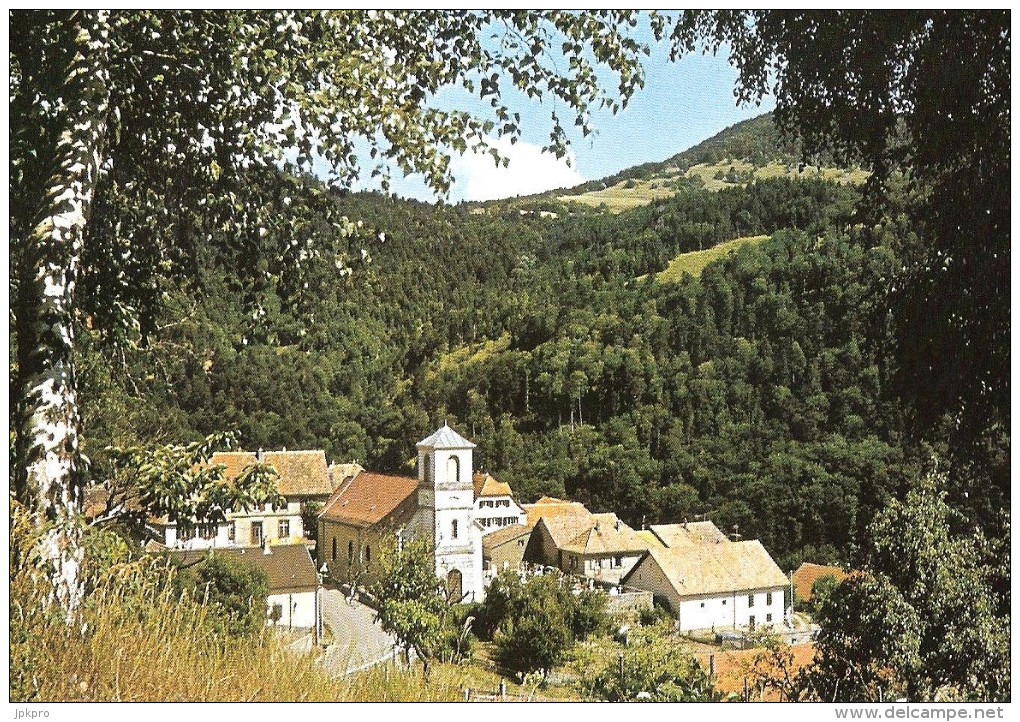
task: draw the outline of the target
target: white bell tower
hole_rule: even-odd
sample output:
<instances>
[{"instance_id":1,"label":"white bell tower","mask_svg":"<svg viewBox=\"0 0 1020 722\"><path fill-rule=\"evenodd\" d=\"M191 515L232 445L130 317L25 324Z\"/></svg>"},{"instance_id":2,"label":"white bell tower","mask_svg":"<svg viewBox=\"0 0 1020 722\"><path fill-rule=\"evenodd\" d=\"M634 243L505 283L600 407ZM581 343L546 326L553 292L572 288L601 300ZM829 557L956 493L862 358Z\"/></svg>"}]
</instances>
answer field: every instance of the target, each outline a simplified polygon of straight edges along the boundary
<instances>
[{"instance_id":1,"label":"white bell tower","mask_svg":"<svg viewBox=\"0 0 1020 722\"><path fill-rule=\"evenodd\" d=\"M435 550L436 574L445 584L451 601L482 601L483 595L481 534L474 522L474 497L472 480L474 444L461 436L445 424L442 428L418 443L418 510L432 517L432 536Z\"/></svg>"}]
</instances>

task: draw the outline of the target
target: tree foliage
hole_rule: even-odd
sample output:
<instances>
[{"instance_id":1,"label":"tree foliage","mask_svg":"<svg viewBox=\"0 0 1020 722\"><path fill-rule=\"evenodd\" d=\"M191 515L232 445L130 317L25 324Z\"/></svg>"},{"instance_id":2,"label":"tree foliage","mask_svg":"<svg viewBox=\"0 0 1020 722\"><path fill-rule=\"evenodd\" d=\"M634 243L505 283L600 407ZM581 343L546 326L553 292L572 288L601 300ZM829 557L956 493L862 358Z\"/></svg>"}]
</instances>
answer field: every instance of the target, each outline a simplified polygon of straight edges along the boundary
<instances>
[{"instance_id":1,"label":"tree foliage","mask_svg":"<svg viewBox=\"0 0 1020 722\"><path fill-rule=\"evenodd\" d=\"M714 693L712 680L690 651L676 640L655 630L644 628L631 631L628 646L619 653L622 659L622 675L620 664L613 654L606 654L604 650L580 650L574 663L579 673L579 683L583 698L615 702L644 701L657 702L699 702L716 701L719 697Z\"/></svg>"},{"instance_id":2,"label":"tree foliage","mask_svg":"<svg viewBox=\"0 0 1020 722\"><path fill-rule=\"evenodd\" d=\"M674 52L683 53L701 47L716 51L725 43L739 74L736 90L739 101L759 101L767 92L776 98L776 121L781 130L802 139L805 156L827 150L843 163L862 160L873 170L872 181L877 188L888 183L896 170L907 173L923 190L914 211L922 243L913 247L891 297L900 344L898 381L930 427L943 413L962 414L961 442L971 443L985 426L990 411L1008 417L1009 379L1010 135L1010 27L1008 11L755 11L686 12L673 31ZM871 194L871 218L882 212L880 193Z\"/></svg>"},{"instance_id":3,"label":"tree foliage","mask_svg":"<svg viewBox=\"0 0 1020 722\"><path fill-rule=\"evenodd\" d=\"M951 477L936 471L922 477L902 501L893 501L872 524L872 545L863 572L852 575L830 593L818 614L822 629L818 639L818 656L808 679L812 693L825 700L873 701L904 696L912 700L1006 700L1010 697L1009 626L1009 596L1003 593L999 555L1008 545L1008 538L994 544L946 504L944 490Z\"/></svg>"},{"instance_id":4,"label":"tree foliage","mask_svg":"<svg viewBox=\"0 0 1020 722\"><path fill-rule=\"evenodd\" d=\"M381 553L379 581L370 589L377 602L377 617L384 630L395 635L408 656L412 649L423 662L424 674L427 680L432 662L440 657L451 641L456 642L461 630L454 628L455 622L442 582L436 575L433 551L429 541L422 539L399 543L392 541L384 546Z\"/></svg>"},{"instance_id":5,"label":"tree foliage","mask_svg":"<svg viewBox=\"0 0 1020 722\"><path fill-rule=\"evenodd\" d=\"M187 592L198 602L207 606L215 629L221 634L233 636L253 636L265 627L267 616L268 579L264 570L254 565L210 552L206 558L190 565L186 564L181 566L174 580L179 592Z\"/></svg>"},{"instance_id":6,"label":"tree foliage","mask_svg":"<svg viewBox=\"0 0 1020 722\"><path fill-rule=\"evenodd\" d=\"M201 441L190 444L149 447L108 448L107 452L112 468L103 487L110 497L99 521L121 520L132 523L137 531L153 516L165 518L182 529L190 529L203 524L217 524L225 521L227 512L261 509L267 504L282 508L286 506L286 501L279 493L276 486L277 471L270 465L258 461L246 467L234 478L226 478L224 464L209 464L214 451L230 446L236 441L233 434L214 434Z\"/></svg>"},{"instance_id":7,"label":"tree foliage","mask_svg":"<svg viewBox=\"0 0 1020 722\"><path fill-rule=\"evenodd\" d=\"M606 611L606 595L600 591L582 590L578 595L572 591L566 579L557 575L542 575L523 580L515 570L504 570L491 582L479 612L479 633L485 638L492 638L496 643L498 663L506 670L520 675L541 670L544 676L553 668L564 661L567 651L573 644L605 630L608 622Z\"/></svg>"}]
</instances>

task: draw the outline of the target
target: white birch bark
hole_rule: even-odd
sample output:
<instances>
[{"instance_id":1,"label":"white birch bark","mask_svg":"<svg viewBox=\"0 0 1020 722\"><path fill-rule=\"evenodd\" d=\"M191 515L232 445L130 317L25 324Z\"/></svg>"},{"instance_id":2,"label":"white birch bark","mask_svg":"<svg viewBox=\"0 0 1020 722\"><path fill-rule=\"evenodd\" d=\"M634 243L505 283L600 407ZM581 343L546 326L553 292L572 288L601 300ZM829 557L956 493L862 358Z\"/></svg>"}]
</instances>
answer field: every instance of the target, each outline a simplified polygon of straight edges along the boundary
<instances>
[{"instance_id":1,"label":"white birch bark","mask_svg":"<svg viewBox=\"0 0 1020 722\"><path fill-rule=\"evenodd\" d=\"M56 597L70 613L77 605L80 595L78 572L81 560L80 528L76 523L81 491L75 485L79 419L74 378L72 312L84 235L103 154L109 101L109 13L105 11L79 11L69 32L73 50L60 92L66 120L56 146L52 172L34 226L27 239L17 316L20 401L22 405L18 444L19 497L36 512L39 524L51 524L45 538L43 555L50 564Z\"/></svg>"}]
</instances>

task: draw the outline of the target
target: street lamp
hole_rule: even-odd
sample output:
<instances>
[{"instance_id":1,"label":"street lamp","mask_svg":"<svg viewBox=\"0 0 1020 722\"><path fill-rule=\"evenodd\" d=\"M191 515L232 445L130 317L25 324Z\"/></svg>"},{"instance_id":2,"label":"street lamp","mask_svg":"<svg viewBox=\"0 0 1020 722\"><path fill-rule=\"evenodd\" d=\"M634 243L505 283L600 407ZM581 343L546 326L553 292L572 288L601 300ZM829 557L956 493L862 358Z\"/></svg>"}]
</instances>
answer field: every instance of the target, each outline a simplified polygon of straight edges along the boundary
<instances>
[{"instance_id":1,"label":"street lamp","mask_svg":"<svg viewBox=\"0 0 1020 722\"><path fill-rule=\"evenodd\" d=\"M323 575L328 572L328 567L325 561L317 572L316 577L316 585L314 601L314 645L318 648L321 635L321 620L320 591Z\"/></svg>"}]
</instances>

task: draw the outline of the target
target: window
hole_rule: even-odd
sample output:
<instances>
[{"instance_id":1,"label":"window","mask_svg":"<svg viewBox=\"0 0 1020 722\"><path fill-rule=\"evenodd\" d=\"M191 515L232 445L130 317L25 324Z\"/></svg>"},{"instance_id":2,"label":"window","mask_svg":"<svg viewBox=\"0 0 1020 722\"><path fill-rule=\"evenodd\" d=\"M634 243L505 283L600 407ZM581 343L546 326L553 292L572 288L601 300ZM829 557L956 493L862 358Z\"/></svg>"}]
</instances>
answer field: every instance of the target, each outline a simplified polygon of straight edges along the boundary
<instances>
[{"instance_id":1,"label":"window","mask_svg":"<svg viewBox=\"0 0 1020 722\"><path fill-rule=\"evenodd\" d=\"M456 482L460 480L460 465L459 458L455 455L451 455L448 460L447 465L447 482Z\"/></svg>"},{"instance_id":2,"label":"window","mask_svg":"<svg viewBox=\"0 0 1020 722\"><path fill-rule=\"evenodd\" d=\"M772 621L772 614L770 613L766 615L766 621L767 623L771 623Z\"/></svg>"},{"instance_id":3,"label":"window","mask_svg":"<svg viewBox=\"0 0 1020 722\"><path fill-rule=\"evenodd\" d=\"M613 561L613 565L616 567L622 567L622 557L620 556L616 556Z\"/></svg>"},{"instance_id":4,"label":"window","mask_svg":"<svg viewBox=\"0 0 1020 722\"><path fill-rule=\"evenodd\" d=\"M369 545L366 545L365 552L365 557L366 563L370 563L371 561L371 550Z\"/></svg>"},{"instance_id":5,"label":"window","mask_svg":"<svg viewBox=\"0 0 1020 722\"><path fill-rule=\"evenodd\" d=\"M577 558L575 557L571 557L570 560L570 565L571 569L576 569L577 567Z\"/></svg>"},{"instance_id":6,"label":"window","mask_svg":"<svg viewBox=\"0 0 1020 722\"><path fill-rule=\"evenodd\" d=\"M766 595L766 604L767 606L771 606L773 602L773 595L770 591Z\"/></svg>"},{"instance_id":7,"label":"window","mask_svg":"<svg viewBox=\"0 0 1020 722\"><path fill-rule=\"evenodd\" d=\"M250 542L253 546L261 546L263 542L263 525L262 521L251 521Z\"/></svg>"},{"instance_id":8,"label":"window","mask_svg":"<svg viewBox=\"0 0 1020 722\"><path fill-rule=\"evenodd\" d=\"M290 519L280 519L278 525L278 537L281 539L288 539L290 536Z\"/></svg>"},{"instance_id":9,"label":"window","mask_svg":"<svg viewBox=\"0 0 1020 722\"><path fill-rule=\"evenodd\" d=\"M727 600L725 599L722 600L722 605L726 606L725 605L727 604Z\"/></svg>"},{"instance_id":10,"label":"window","mask_svg":"<svg viewBox=\"0 0 1020 722\"><path fill-rule=\"evenodd\" d=\"M750 608L754 606L754 595L749 593L748 598L748 607Z\"/></svg>"},{"instance_id":11,"label":"window","mask_svg":"<svg viewBox=\"0 0 1020 722\"><path fill-rule=\"evenodd\" d=\"M701 602L700 605L701 608L704 608L705 606L705 602Z\"/></svg>"},{"instance_id":12,"label":"window","mask_svg":"<svg viewBox=\"0 0 1020 722\"><path fill-rule=\"evenodd\" d=\"M283 609L282 604L273 604L271 613L270 618L274 623L282 619L283 613Z\"/></svg>"},{"instance_id":13,"label":"window","mask_svg":"<svg viewBox=\"0 0 1020 722\"><path fill-rule=\"evenodd\" d=\"M337 556L337 540L333 536L331 546L331 561L335 561Z\"/></svg>"},{"instance_id":14,"label":"window","mask_svg":"<svg viewBox=\"0 0 1020 722\"><path fill-rule=\"evenodd\" d=\"M236 522L232 521L228 524L227 535L228 541L233 542L236 540Z\"/></svg>"},{"instance_id":15,"label":"window","mask_svg":"<svg viewBox=\"0 0 1020 722\"><path fill-rule=\"evenodd\" d=\"M458 521L453 519L451 526L451 538L454 539L458 538Z\"/></svg>"},{"instance_id":16,"label":"window","mask_svg":"<svg viewBox=\"0 0 1020 722\"><path fill-rule=\"evenodd\" d=\"M749 620L749 626L751 630L754 630L755 626L755 617L754 615L750 615Z\"/></svg>"},{"instance_id":17,"label":"window","mask_svg":"<svg viewBox=\"0 0 1020 722\"><path fill-rule=\"evenodd\" d=\"M354 548L353 541L349 539L348 546L348 563L352 565L354 558Z\"/></svg>"}]
</instances>

